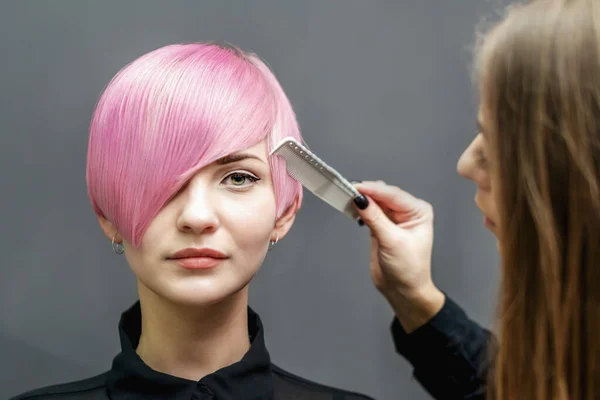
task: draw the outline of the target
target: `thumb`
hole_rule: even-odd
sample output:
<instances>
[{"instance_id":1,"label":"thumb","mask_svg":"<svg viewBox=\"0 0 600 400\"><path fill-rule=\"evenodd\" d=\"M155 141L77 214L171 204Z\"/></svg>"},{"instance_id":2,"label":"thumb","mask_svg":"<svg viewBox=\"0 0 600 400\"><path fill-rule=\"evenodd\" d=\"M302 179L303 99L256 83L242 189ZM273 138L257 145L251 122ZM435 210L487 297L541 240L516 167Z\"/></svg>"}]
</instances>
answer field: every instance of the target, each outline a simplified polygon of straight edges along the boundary
<instances>
[{"instance_id":1,"label":"thumb","mask_svg":"<svg viewBox=\"0 0 600 400\"><path fill-rule=\"evenodd\" d=\"M358 213L362 220L369 228L373 236L381 242L384 242L390 239L393 231L396 227L394 223L390 220L378 204L370 197L369 197L362 194L354 198L354 203Z\"/></svg>"}]
</instances>

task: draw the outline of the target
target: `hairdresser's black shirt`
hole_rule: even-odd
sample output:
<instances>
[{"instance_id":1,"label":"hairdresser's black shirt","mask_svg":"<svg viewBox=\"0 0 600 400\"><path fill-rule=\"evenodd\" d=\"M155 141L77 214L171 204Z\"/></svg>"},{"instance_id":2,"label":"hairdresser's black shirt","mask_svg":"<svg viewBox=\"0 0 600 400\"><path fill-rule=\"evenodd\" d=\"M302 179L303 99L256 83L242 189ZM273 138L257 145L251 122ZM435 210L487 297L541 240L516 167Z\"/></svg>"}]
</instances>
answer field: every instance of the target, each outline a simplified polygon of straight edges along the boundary
<instances>
[{"instance_id":1,"label":"hairdresser's black shirt","mask_svg":"<svg viewBox=\"0 0 600 400\"><path fill-rule=\"evenodd\" d=\"M36 399L71 400L77 399L102 400L108 399L117 400L152 399L159 400L209 399L222 400L261 400L266 399L285 400L370 400L366 396L325 386L293 375L272 364L265 345L263 329L259 316L248 308L249 333L251 340L251 348L240 361L206 376L199 381L192 381L160 373L151 369L139 358L135 350L141 333L141 312L139 302L122 315L119 325L120 338L122 350L114 359L110 370L102 374L85 380L38 389L18 396L12 400Z\"/></svg>"},{"instance_id":2,"label":"hairdresser's black shirt","mask_svg":"<svg viewBox=\"0 0 600 400\"><path fill-rule=\"evenodd\" d=\"M495 351L496 345L495 339L489 332L468 318L467 314L447 296L444 306L429 322L409 334L405 332L396 318L393 322L391 329L397 352L406 358L414 366L414 376L429 393L437 400L481 400L485 399L490 352Z\"/></svg>"}]
</instances>

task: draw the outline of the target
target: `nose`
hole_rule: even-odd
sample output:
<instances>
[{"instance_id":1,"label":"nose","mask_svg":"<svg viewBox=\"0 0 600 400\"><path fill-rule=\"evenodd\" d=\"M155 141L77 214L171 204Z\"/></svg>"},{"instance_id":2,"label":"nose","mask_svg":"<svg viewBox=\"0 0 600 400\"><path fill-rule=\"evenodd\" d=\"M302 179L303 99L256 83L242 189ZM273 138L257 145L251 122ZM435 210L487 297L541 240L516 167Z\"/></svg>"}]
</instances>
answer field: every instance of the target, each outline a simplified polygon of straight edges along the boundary
<instances>
[{"instance_id":1,"label":"nose","mask_svg":"<svg viewBox=\"0 0 600 400\"><path fill-rule=\"evenodd\" d=\"M457 172L465 178L474 182L478 187L478 189L487 191L491 190L491 182L489 172L486 167L479 162L479 157L478 152L481 151L483 144L481 135L478 135L462 154L457 165Z\"/></svg>"},{"instance_id":2,"label":"nose","mask_svg":"<svg viewBox=\"0 0 600 400\"><path fill-rule=\"evenodd\" d=\"M465 178L469 180L476 181L477 175L476 148L477 143L477 138L472 141L462 154L459 159L457 165L457 170L458 174Z\"/></svg>"},{"instance_id":3,"label":"nose","mask_svg":"<svg viewBox=\"0 0 600 400\"><path fill-rule=\"evenodd\" d=\"M177 227L181 232L198 234L214 232L217 228L219 223L214 202L211 198L209 191L202 183L195 182L187 187L184 193L177 221Z\"/></svg>"},{"instance_id":4,"label":"nose","mask_svg":"<svg viewBox=\"0 0 600 400\"><path fill-rule=\"evenodd\" d=\"M474 170L473 166L474 162L473 156L469 152L469 148L467 148L462 154L459 159L457 165L457 173L463 177L470 180L474 180Z\"/></svg>"}]
</instances>

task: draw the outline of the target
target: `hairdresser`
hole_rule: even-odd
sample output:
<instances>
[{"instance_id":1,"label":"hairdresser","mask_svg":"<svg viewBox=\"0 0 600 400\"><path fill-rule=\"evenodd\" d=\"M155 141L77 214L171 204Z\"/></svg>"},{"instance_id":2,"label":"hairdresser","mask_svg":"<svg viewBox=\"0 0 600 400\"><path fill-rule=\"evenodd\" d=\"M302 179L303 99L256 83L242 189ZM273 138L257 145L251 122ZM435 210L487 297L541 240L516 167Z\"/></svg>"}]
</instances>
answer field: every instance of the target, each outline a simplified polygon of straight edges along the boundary
<instances>
[{"instance_id":1,"label":"hairdresser","mask_svg":"<svg viewBox=\"0 0 600 400\"><path fill-rule=\"evenodd\" d=\"M475 204L482 211L485 226L496 236L501 262L501 283L499 303L498 339L476 323L431 280L434 211L429 203L384 182L363 182L356 185L363 195L355 202L372 234L370 268L373 282L395 311L392 332L397 351L413 365L415 377L435 399L464 399L591 400L600 397L600 2L596 0L542 0L511 8L505 19L484 36L476 55L480 105L478 119L480 131L458 160L458 173L476 184Z\"/></svg>"}]
</instances>

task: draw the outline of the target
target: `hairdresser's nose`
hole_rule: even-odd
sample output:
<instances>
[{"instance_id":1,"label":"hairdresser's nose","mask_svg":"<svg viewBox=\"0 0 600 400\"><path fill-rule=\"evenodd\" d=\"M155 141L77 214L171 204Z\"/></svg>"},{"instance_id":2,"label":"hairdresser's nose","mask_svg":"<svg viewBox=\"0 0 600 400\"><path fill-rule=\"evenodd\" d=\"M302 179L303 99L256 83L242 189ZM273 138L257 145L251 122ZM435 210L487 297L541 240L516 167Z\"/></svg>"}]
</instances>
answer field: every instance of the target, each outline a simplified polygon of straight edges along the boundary
<instances>
[{"instance_id":1,"label":"hairdresser's nose","mask_svg":"<svg viewBox=\"0 0 600 400\"><path fill-rule=\"evenodd\" d=\"M477 175L476 148L478 144L478 138L475 138L470 144L464 151L460 157L457 166L457 172L464 178L469 180L476 181Z\"/></svg>"},{"instance_id":2,"label":"hairdresser's nose","mask_svg":"<svg viewBox=\"0 0 600 400\"><path fill-rule=\"evenodd\" d=\"M458 173L465 178L476 183L479 189L486 190L491 190L491 185L489 172L486 165L487 161L483 155L483 149L484 143L482 135L480 133L468 147L461 156L458 162L457 169Z\"/></svg>"},{"instance_id":3,"label":"hairdresser's nose","mask_svg":"<svg viewBox=\"0 0 600 400\"><path fill-rule=\"evenodd\" d=\"M217 228L219 223L217 215L215 211L215 205L211 198L210 192L207 188L207 185L200 182L192 182L187 187L184 194L181 208L179 212L177 223L177 227L181 232L198 234L214 232Z\"/></svg>"}]
</instances>

